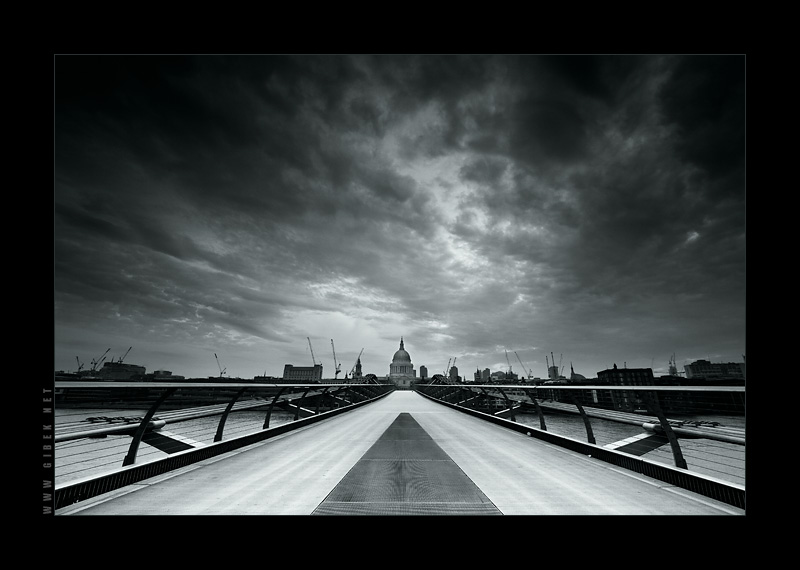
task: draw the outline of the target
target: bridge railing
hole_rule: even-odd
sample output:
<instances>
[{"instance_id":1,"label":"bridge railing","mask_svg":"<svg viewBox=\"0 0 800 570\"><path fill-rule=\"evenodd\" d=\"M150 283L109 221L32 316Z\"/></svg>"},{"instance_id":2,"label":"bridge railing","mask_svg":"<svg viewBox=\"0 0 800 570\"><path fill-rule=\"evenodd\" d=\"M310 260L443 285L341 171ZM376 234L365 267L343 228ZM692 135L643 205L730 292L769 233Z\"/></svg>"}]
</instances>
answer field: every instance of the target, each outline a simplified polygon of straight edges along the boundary
<instances>
[{"instance_id":1,"label":"bridge railing","mask_svg":"<svg viewBox=\"0 0 800 570\"><path fill-rule=\"evenodd\" d=\"M549 442L741 507L744 503L745 391L744 386L654 386L485 384L434 383L415 385L419 393L449 406ZM614 445L609 441L598 443L597 426L605 428L609 422L639 426L640 436L632 437L626 446ZM573 414L574 421L563 422L564 414ZM671 457L665 462L664 452L670 449Z\"/></svg>"},{"instance_id":2,"label":"bridge railing","mask_svg":"<svg viewBox=\"0 0 800 570\"><path fill-rule=\"evenodd\" d=\"M54 448L55 509L252 444L356 408L382 397L394 390L394 385L358 383L324 384L269 384L249 382L130 382L58 381L54 384L55 431L53 438ZM148 458L142 458L142 443L146 444ZM177 424L184 428L191 426L194 431L179 430ZM72 476L59 475L71 469Z\"/></svg>"}]
</instances>

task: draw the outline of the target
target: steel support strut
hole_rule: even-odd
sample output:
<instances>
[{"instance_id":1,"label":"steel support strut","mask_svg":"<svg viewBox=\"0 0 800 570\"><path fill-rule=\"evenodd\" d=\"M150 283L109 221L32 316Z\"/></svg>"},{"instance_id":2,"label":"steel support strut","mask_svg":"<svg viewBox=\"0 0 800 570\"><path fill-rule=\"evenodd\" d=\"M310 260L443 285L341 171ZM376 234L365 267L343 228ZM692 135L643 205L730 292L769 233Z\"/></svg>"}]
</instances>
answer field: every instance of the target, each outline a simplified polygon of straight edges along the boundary
<instances>
[{"instance_id":1,"label":"steel support strut","mask_svg":"<svg viewBox=\"0 0 800 570\"><path fill-rule=\"evenodd\" d=\"M490 401L494 401L493 397L489 395L485 388L481 387L482 394L483 398L482 402L484 410L488 413L492 413L492 406L490 405Z\"/></svg>"},{"instance_id":2,"label":"steel support strut","mask_svg":"<svg viewBox=\"0 0 800 570\"><path fill-rule=\"evenodd\" d=\"M268 409L264 424L262 429L268 429L272 411L277 401L281 394L288 388L284 386L280 388L276 395L274 397Z\"/></svg>"},{"instance_id":3,"label":"steel support strut","mask_svg":"<svg viewBox=\"0 0 800 570\"><path fill-rule=\"evenodd\" d=\"M583 419L587 434L587 439L588 443L595 444L596 442L595 438L593 434L593 430L588 416L585 412L578 398L572 395L572 399L573 403L577 408L580 414Z\"/></svg>"},{"instance_id":4,"label":"steel support strut","mask_svg":"<svg viewBox=\"0 0 800 570\"><path fill-rule=\"evenodd\" d=\"M300 404L296 405L294 420L296 422L299 418L299 414L301 405L304 401L306 396L311 389L310 385L305 391L301 397L300 400Z\"/></svg>"},{"instance_id":5,"label":"steel support strut","mask_svg":"<svg viewBox=\"0 0 800 570\"><path fill-rule=\"evenodd\" d=\"M320 412L320 408L326 395L328 391L332 387L326 387L318 397L317 404L315 411L315 415L318 415Z\"/></svg>"},{"instance_id":6,"label":"steel support strut","mask_svg":"<svg viewBox=\"0 0 800 570\"><path fill-rule=\"evenodd\" d=\"M333 400L332 405L333 408L337 408L341 405L339 401L344 401L348 405L350 404L350 400L348 400L344 397L349 395L349 387L339 387L330 394L330 398Z\"/></svg>"},{"instance_id":7,"label":"steel support strut","mask_svg":"<svg viewBox=\"0 0 800 570\"><path fill-rule=\"evenodd\" d=\"M509 412L509 416L512 421L516 422L515 415L513 405L508 397L505 393L501 388L496 388L501 394L504 398L506 407Z\"/></svg>"},{"instance_id":8,"label":"steel support strut","mask_svg":"<svg viewBox=\"0 0 800 570\"><path fill-rule=\"evenodd\" d=\"M533 403L534 406L540 421L540 429L543 431L547 431L544 415L542 410L538 403L538 402L535 396L535 391L530 391L533 392L529 394L529 397Z\"/></svg>"},{"instance_id":9,"label":"steel support strut","mask_svg":"<svg viewBox=\"0 0 800 570\"><path fill-rule=\"evenodd\" d=\"M226 421L234 404L247 388L248 387L242 387L236 394L227 406L220 420L214 440L214 442L221 441L224 428Z\"/></svg>"},{"instance_id":10,"label":"steel support strut","mask_svg":"<svg viewBox=\"0 0 800 570\"><path fill-rule=\"evenodd\" d=\"M671 446L676 467L688 470L688 466L682 454L678 440L660 406L656 391L649 391L644 393L651 408L658 418L661 426Z\"/></svg>"},{"instance_id":11,"label":"steel support strut","mask_svg":"<svg viewBox=\"0 0 800 570\"><path fill-rule=\"evenodd\" d=\"M122 465L125 466L134 464L140 443L149 423L157 410L163 402L177 390L177 388L167 388L162 394L154 403L145 415L135 433L127 454L124 459Z\"/></svg>"}]
</instances>

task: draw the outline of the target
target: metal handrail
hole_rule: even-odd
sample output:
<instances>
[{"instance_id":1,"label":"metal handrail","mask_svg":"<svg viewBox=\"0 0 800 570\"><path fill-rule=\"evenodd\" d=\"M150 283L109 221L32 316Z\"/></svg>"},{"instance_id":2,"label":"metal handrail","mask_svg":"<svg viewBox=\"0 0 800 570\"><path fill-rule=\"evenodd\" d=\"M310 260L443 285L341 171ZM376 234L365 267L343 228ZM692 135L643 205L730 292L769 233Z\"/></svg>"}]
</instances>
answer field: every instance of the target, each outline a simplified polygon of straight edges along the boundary
<instances>
[{"instance_id":1,"label":"metal handrail","mask_svg":"<svg viewBox=\"0 0 800 570\"><path fill-rule=\"evenodd\" d=\"M507 384L443 383L431 382L427 384L417 384L414 389L435 399L447 401L447 396L456 392L471 391L503 403L505 410L510 413L513 421L513 407L512 400L526 404L530 401L538 415L542 431L547 431L544 417L541 410L541 401L554 399L561 400L559 392L564 390L563 403L574 406L576 411L583 418L586 428L588 440L593 443L593 436L589 416L641 425L646 429L663 432L671 441L678 465L684 463L677 457L681 454L676 441L672 442L673 434L677 431L684 436L706 437L726 442L744 445L744 433L716 433L712 430L698 431L698 428L688 427L675 420L668 419L659 398L659 394L672 393L713 393L742 394L742 409L746 390L744 386L709 386L593 385L562 384L544 385ZM643 403L650 415L646 416L638 415L623 419L608 416L603 413L613 409L599 405L593 406L581 401L580 395L575 392L642 392ZM513 392L520 391L524 393L524 397Z\"/></svg>"},{"instance_id":2,"label":"metal handrail","mask_svg":"<svg viewBox=\"0 0 800 570\"><path fill-rule=\"evenodd\" d=\"M667 417L659 401L668 392L742 394L739 413L743 412L745 388L738 386L633 386L611 385L545 385L442 383L432 382L413 386L417 392L444 405L498 424L530 436L653 478L744 508L746 489L741 485L697 473L689 472L679 442L680 438L706 438L739 445L745 445L744 429L735 434L735 428L718 428L714 425L695 427ZM674 466L649 460L639 456L597 445L593 433L590 417L641 425L643 431L664 436L673 453ZM649 413L656 417L586 406L576 391L595 391L612 392L641 392ZM571 405L583 420L587 437L586 444L571 437L548 432L542 410L545 401L554 397L564 400L556 406L557 411L563 411ZM513 416L515 401L526 406L528 398L540 421L540 429L515 421ZM491 404L475 405L480 399L464 397L461 393L466 390L486 396L505 409L493 412ZM512 415L508 420L503 415Z\"/></svg>"},{"instance_id":3,"label":"metal handrail","mask_svg":"<svg viewBox=\"0 0 800 570\"><path fill-rule=\"evenodd\" d=\"M133 382L59 381L54 385L57 392L82 389L119 391L133 388L147 390L156 398L142 418L124 418L127 422L121 426L118 422L92 423L79 431L61 435L56 428L55 442L84 438L101 437L109 435L132 435L132 440L129 450L123 462L123 466L135 463L138 447L146 433L159 430L168 422L155 416L160 407L179 390L236 390L235 394L230 398L224 410L214 410L198 412L204 415L221 415L214 441L218 442L222 440L225 424L237 401L247 390L257 391L266 389L276 393L270 405L262 429L268 429L272 409L279 397L288 390L284 401L293 404L296 400L294 420L298 420L302 403L307 398L320 396L313 415L321 414L321 396L333 389L336 393L365 385L359 384L290 384L218 382ZM170 422L193 418L196 414L191 414L183 418L170 418ZM292 398L297 395L294 391L303 391L299 398ZM187 411L195 410L194 406L186 406ZM262 402L257 407L266 406L268 402Z\"/></svg>"},{"instance_id":4,"label":"metal handrail","mask_svg":"<svg viewBox=\"0 0 800 570\"><path fill-rule=\"evenodd\" d=\"M89 422L87 426L77 433L86 438L120 435L132 436L130 447L119 469L100 475L70 482L55 488L55 509L82 500L230 451L252 444L357 408L391 393L396 388L389 384L297 384L238 382L113 382L87 381L57 381L54 387L56 392L73 389L108 389L112 392L137 388L145 389L156 400L151 403L144 417L122 418L132 423L107 422L106 424ZM210 410L201 410L200 415L220 415L220 421L212 444L197 448L177 450L165 458L136 465L136 457L139 444L170 421L170 412L163 413L166 422L155 415L161 406L182 389L190 392L199 390L216 392L222 389L234 392L221 399L228 399L227 405ZM226 440L222 439L225 422L241 395L247 390L255 392L264 389L276 392L275 398L243 409L268 408L263 427ZM301 419L296 411L293 420L270 429L269 417L279 396L286 394L284 401L298 409L303 405L302 398L321 398L330 391L348 393L347 399L333 398L328 410L320 400L312 411L312 415ZM185 421L198 416L190 414L173 421ZM134 407L141 407L141 401L137 400ZM195 409L188 405L179 409ZM57 398L54 407L60 407ZM56 422L56 435L59 428ZM101 418L111 420L120 418Z\"/></svg>"}]
</instances>

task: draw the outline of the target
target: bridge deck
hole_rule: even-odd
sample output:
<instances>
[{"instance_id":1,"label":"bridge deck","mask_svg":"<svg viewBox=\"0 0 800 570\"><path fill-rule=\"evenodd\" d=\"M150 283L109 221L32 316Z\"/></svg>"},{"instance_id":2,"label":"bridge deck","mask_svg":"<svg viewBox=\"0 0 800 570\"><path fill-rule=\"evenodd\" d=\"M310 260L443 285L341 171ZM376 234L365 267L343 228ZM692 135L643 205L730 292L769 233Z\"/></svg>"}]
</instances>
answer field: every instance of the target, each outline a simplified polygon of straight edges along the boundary
<instances>
[{"instance_id":1,"label":"bridge deck","mask_svg":"<svg viewBox=\"0 0 800 570\"><path fill-rule=\"evenodd\" d=\"M58 510L57 515L225 515L398 514L421 515L435 514L580 515L705 515L744 514L743 510L563 449L432 402L413 392L398 391L370 405L215 458Z\"/></svg>"}]
</instances>

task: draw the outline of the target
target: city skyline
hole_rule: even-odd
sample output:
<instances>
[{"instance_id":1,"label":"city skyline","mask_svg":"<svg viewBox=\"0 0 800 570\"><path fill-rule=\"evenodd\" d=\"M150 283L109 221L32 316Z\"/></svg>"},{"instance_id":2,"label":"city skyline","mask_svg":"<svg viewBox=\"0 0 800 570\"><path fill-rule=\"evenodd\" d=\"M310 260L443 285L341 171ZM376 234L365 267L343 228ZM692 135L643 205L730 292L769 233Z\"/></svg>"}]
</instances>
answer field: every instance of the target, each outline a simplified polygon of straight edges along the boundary
<instances>
[{"instance_id":1,"label":"city skyline","mask_svg":"<svg viewBox=\"0 0 800 570\"><path fill-rule=\"evenodd\" d=\"M343 379L360 353L364 372L385 376L402 336L415 368L441 374L453 357L463 378L483 369L520 371L519 359L542 379L551 353L563 366L589 378L612 366L649 367L664 375L673 353L679 369L692 361L741 362L746 351L745 56L326 55L194 56L54 56L54 368L69 371L103 356L124 361L189 377L217 376L221 367L229 377L281 376L284 365L307 366L321 362L326 379L334 377L332 338Z\"/></svg>"}]
</instances>

